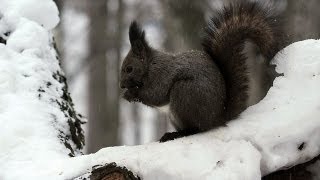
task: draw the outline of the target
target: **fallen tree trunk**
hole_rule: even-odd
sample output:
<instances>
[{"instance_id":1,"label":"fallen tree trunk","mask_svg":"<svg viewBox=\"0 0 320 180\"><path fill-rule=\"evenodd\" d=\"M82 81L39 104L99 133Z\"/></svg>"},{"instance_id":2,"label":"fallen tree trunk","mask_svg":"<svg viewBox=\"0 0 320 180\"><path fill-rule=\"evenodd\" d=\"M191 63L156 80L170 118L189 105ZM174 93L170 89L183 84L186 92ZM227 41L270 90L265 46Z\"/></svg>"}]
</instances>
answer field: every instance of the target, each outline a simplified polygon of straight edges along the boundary
<instances>
[{"instance_id":1,"label":"fallen tree trunk","mask_svg":"<svg viewBox=\"0 0 320 180\"><path fill-rule=\"evenodd\" d=\"M142 179L138 176L135 176L133 172L130 171L126 168L117 166L116 163L111 163L103 166L95 167L92 169L91 174L88 179L93 180L138 180ZM314 177L310 171L308 169L309 166L314 164L314 163L320 159L320 156L317 156L317 157L310 161L302 164L297 165L287 170L281 170L270 174L262 178L264 180L310 180Z\"/></svg>"},{"instance_id":2,"label":"fallen tree trunk","mask_svg":"<svg viewBox=\"0 0 320 180\"><path fill-rule=\"evenodd\" d=\"M104 166L101 166L97 168L93 168L89 179L92 180L140 180L140 176L134 176L133 173L126 168L117 166L116 163L112 163ZM295 166L287 170L281 170L273 173L262 178L264 180L310 180L314 177L313 176L311 172L307 170L307 168L318 160L319 160L320 156L319 156L308 162L298 165Z\"/></svg>"},{"instance_id":3,"label":"fallen tree trunk","mask_svg":"<svg viewBox=\"0 0 320 180\"><path fill-rule=\"evenodd\" d=\"M142 179L137 175L136 177L133 172L130 171L126 168L117 166L116 163L111 163L103 166L99 166L98 168L94 167L90 173L91 174L88 179L93 180L138 180ZM320 156L319 156L308 162L301 164L295 166L287 170L282 170L275 172L263 177L262 179L265 180L310 180L314 178L316 178L312 174L308 168L309 166L314 164L314 163L320 159ZM83 178L86 179L88 178Z\"/></svg>"}]
</instances>

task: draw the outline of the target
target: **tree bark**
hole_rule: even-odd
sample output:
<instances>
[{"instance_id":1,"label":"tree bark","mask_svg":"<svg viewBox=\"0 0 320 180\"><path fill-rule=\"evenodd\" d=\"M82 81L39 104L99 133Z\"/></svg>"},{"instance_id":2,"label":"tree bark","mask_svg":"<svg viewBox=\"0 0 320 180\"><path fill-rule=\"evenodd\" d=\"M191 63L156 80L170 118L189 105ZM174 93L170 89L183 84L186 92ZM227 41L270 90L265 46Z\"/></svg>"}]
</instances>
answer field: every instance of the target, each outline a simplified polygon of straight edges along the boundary
<instances>
[{"instance_id":1,"label":"tree bark","mask_svg":"<svg viewBox=\"0 0 320 180\"><path fill-rule=\"evenodd\" d=\"M301 0L291 1L293 0L287 0L287 8L285 13L287 22L287 30L291 36L291 38L292 42L301 41L301 40L310 39L319 39L320 35L320 20L319 22L320 15L320 10L319 12L318 8L320 5L320 1L316 0L311 0L307 1Z\"/></svg>"},{"instance_id":2,"label":"tree bark","mask_svg":"<svg viewBox=\"0 0 320 180\"><path fill-rule=\"evenodd\" d=\"M117 0L118 6L117 10L115 12L109 11L107 16L106 23L109 28L107 28L106 40L107 62L107 100L106 98L107 103L107 107L106 111L107 117L109 123L108 126L109 126L108 130L112 131L113 135L109 136L110 137L109 141L113 143L109 145L119 145L118 131L119 127L119 98L120 94L119 83L119 72L121 60L121 53L123 42L122 37L122 33L124 29L123 19L124 11L124 4L122 0Z\"/></svg>"},{"instance_id":3,"label":"tree bark","mask_svg":"<svg viewBox=\"0 0 320 180\"><path fill-rule=\"evenodd\" d=\"M89 18L90 18L89 49L88 62L90 63L89 76L89 125L88 148L89 153L95 152L103 147L111 146L117 144L116 138L113 136L117 133L117 129L112 126L114 119L109 119L106 112L107 108L107 74L106 70L107 66L106 55L106 39L107 35L106 31L107 9L107 1L103 0L99 0L93 1L88 0L87 3Z\"/></svg>"},{"instance_id":4,"label":"tree bark","mask_svg":"<svg viewBox=\"0 0 320 180\"><path fill-rule=\"evenodd\" d=\"M175 1L167 0L162 2L162 4L165 8L166 13L165 14L169 16L164 19L164 21L167 21L166 28L169 32L168 31L169 36L174 36L177 40L177 34L180 35L180 42L175 42L175 46L181 46L183 47L175 48L177 47L171 48L167 43L165 46L170 49L179 49L179 51L194 49L202 49L201 44L201 30L206 24L205 20L205 16L207 4L206 0L199 3L199 1L188 0L180 1ZM175 28L176 32L172 32Z\"/></svg>"},{"instance_id":5,"label":"tree bark","mask_svg":"<svg viewBox=\"0 0 320 180\"><path fill-rule=\"evenodd\" d=\"M68 87L67 80L62 71L62 70L55 72L52 76L53 78L63 85L62 90L63 94L60 99L56 99L55 102L59 105L60 109L64 114L67 119L67 122L69 126L70 134L66 134L62 133L58 136L60 136L60 140L62 141L66 148L70 150L69 156L73 157L77 154L74 152L78 152L82 153L83 148L85 144L85 141L84 132L81 125L85 123L85 122L80 119L82 119L82 115L77 113L74 108L74 105L68 89ZM58 49L54 40L53 41L53 45L57 53L56 57L59 62L60 68L61 66L61 61L59 57L60 57ZM45 93L45 91L41 90L41 88L37 91L39 91L39 97L41 97L41 93ZM75 144L76 148L76 149L73 148L70 142L71 141ZM51 86L51 82L47 82L46 86L49 87Z\"/></svg>"},{"instance_id":6,"label":"tree bark","mask_svg":"<svg viewBox=\"0 0 320 180\"><path fill-rule=\"evenodd\" d=\"M92 171L92 173L90 177L90 180L140 180L140 177L137 176L137 177L130 171L126 168L117 166L116 163L111 163L104 166L94 167Z\"/></svg>"}]
</instances>

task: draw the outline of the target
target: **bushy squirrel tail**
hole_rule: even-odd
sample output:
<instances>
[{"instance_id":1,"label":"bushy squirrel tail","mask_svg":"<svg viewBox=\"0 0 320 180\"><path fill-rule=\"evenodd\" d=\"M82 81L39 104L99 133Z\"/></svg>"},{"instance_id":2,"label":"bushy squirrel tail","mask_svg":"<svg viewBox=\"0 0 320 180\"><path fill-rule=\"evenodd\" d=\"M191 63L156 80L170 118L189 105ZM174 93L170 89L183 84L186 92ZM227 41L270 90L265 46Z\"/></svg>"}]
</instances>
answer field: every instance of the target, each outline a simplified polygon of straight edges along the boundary
<instances>
[{"instance_id":1,"label":"bushy squirrel tail","mask_svg":"<svg viewBox=\"0 0 320 180\"><path fill-rule=\"evenodd\" d=\"M218 66L222 72L226 81L227 97L226 108L228 119L236 118L246 107L246 101L248 98L248 88L249 78L247 72L246 57L243 53L244 46L246 41L249 41L255 44L262 55L269 61L274 57L276 53L282 49L284 45L285 35L284 35L282 18L275 14L275 11L258 2L239 1L241 2L231 4L223 9L218 15L212 18L205 29L205 34L202 45L203 45L204 49Z\"/></svg>"}]
</instances>

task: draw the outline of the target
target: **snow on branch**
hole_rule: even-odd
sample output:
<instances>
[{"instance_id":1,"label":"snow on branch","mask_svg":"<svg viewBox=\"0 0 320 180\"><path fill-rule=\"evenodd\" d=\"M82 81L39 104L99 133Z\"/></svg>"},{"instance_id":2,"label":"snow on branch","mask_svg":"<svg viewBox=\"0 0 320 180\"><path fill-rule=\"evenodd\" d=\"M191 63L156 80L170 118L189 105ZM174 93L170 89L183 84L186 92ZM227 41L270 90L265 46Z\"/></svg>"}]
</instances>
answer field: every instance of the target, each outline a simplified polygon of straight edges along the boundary
<instances>
[{"instance_id":1,"label":"snow on branch","mask_svg":"<svg viewBox=\"0 0 320 180\"><path fill-rule=\"evenodd\" d=\"M51 179L55 180L76 179L101 179L104 170L110 173L116 173L118 177L130 179L164 179L168 180L191 179L232 179L256 180L265 175L309 161L320 154L320 40L309 40L295 43L289 46L275 57L274 62L277 66L277 72L283 74L277 79L265 98L258 104L250 107L237 119L229 123L227 127L222 127L208 132L163 143L156 142L138 146L125 146L105 148L94 154L71 157L80 154L83 146L83 138L80 116L74 111L72 102L68 93L66 81L60 68L57 55L50 31L57 23L58 12L52 0L0 0L0 122L1 126L0 137L0 180L23 179ZM315 172L319 171L319 161L309 169Z\"/></svg>"}]
</instances>

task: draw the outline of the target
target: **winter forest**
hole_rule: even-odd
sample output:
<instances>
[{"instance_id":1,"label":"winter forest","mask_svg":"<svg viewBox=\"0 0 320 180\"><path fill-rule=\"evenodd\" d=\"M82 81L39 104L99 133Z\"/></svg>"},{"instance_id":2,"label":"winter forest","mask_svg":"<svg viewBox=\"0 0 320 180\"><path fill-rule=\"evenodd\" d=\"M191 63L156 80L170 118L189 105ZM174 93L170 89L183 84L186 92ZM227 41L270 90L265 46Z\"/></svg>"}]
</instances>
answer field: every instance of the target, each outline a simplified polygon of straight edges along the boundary
<instances>
[{"instance_id":1,"label":"winter forest","mask_svg":"<svg viewBox=\"0 0 320 180\"><path fill-rule=\"evenodd\" d=\"M224 126L210 131L162 143L158 141L165 133L175 131L167 114L156 108L151 108L139 103L130 103L122 98L124 91L119 87L121 65L131 47L128 33L131 22L135 20L140 23L146 33L146 37L151 47L167 52L175 53L192 50L202 50L202 40L205 24L225 6L238 0L107 0L0 0L0 125L0 180L26 179L79 180L137 180L181 180L205 179L232 180L320 180L320 20L320 0L246 0L260 2L267 5L279 14L283 15L286 35L288 42L284 49L273 58L272 63L280 76L276 78L266 96L259 103L249 107L236 119Z\"/></svg>"}]
</instances>

